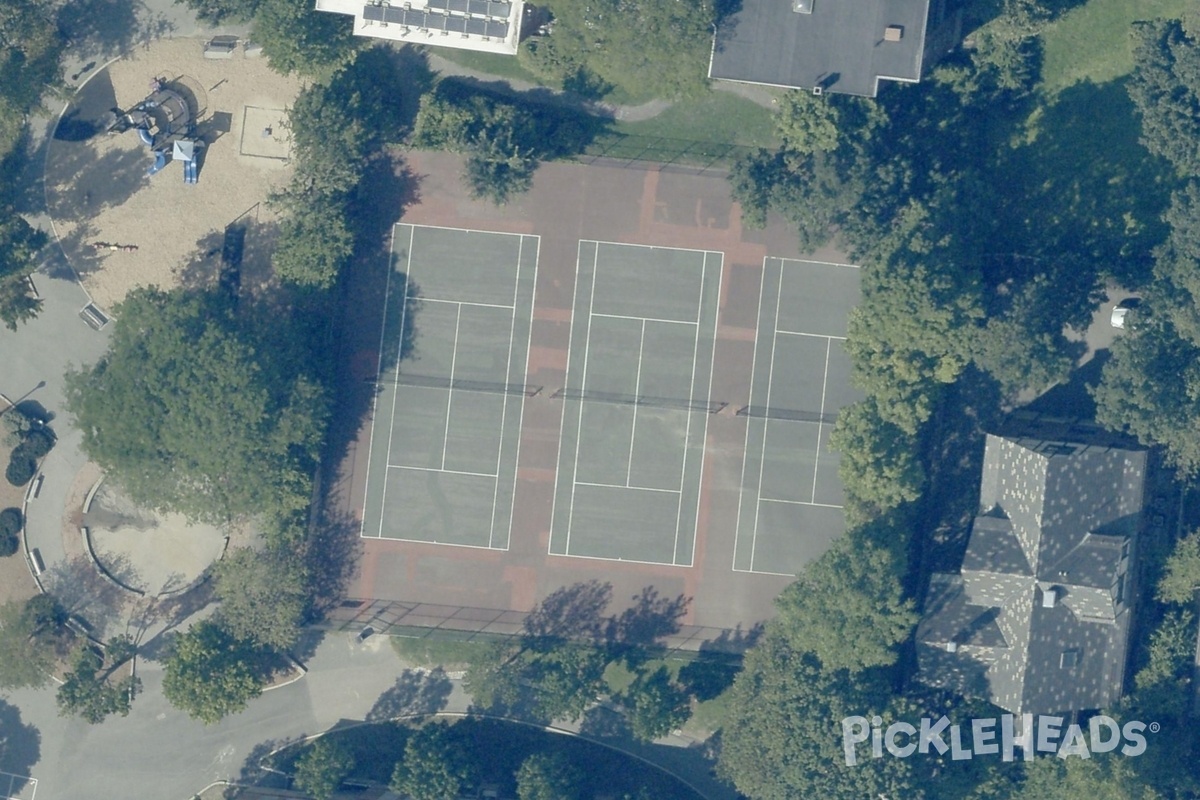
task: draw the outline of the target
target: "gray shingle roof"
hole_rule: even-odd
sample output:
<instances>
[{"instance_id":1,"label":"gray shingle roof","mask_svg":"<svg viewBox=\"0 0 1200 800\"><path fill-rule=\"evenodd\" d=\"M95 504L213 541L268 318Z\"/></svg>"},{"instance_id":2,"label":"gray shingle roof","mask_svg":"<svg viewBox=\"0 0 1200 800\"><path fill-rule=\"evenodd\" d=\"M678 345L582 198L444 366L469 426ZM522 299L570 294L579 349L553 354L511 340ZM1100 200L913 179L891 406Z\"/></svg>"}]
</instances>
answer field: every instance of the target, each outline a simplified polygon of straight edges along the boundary
<instances>
[{"instance_id":1,"label":"gray shingle roof","mask_svg":"<svg viewBox=\"0 0 1200 800\"><path fill-rule=\"evenodd\" d=\"M1044 714L1105 707L1119 697L1123 680L1130 612L1127 579L1131 543L1137 531L1146 461L1144 451L988 436L981 480L981 510L975 520L960 575L934 575L917 635L921 680L971 696L981 696L1014 713Z\"/></svg>"}]
</instances>

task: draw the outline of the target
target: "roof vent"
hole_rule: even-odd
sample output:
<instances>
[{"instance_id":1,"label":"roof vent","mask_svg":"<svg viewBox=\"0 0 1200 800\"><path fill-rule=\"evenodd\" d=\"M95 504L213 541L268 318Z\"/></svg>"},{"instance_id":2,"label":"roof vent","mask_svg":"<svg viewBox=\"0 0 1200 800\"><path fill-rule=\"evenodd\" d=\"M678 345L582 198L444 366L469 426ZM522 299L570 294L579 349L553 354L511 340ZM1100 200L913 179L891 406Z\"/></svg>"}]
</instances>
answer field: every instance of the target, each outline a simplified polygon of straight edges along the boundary
<instances>
[{"instance_id":1,"label":"roof vent","mask_svg":"<svg viewBox=\"0 0 1200 800\"><path fill-rule=\"evenodd\" d=\"M895 25L890 25L885 28L884 35L884 41L891 42L898 42L902 40L904 30L903 26Z\"/></svg>"},{"instance_id":2,"label":"roof vent","mask_svg":"<svg viewBox=\"0 0 1200 800\"><path fill-rule=\"evenodd\" d=\"M812 90L813 95L817 96L821 96L823 93L823 87L819 86L814 86Z\"/></svg>"},{"instance_id":3,"label":"roof vent","mask_svg":"<svg viewBox=\"0 0 1200 800\"><path fill-rule=\"evenodd\" d=\"M1058 597L1058 591L1057 587L1051 587L1043 591L1042 606L1044 608L1053 608L1057 605Z\"/></svg>"},{"instance_id":4,"label":"roof vent","mask_svg":"<svg viewBox=\"0 0 1200 800\"><path fill-rule=\"evenodd\" d=\"M958 649L958 642L951 641L946 643L945 648L948 653L956 653Z\"/></svg>"}]
</instances>

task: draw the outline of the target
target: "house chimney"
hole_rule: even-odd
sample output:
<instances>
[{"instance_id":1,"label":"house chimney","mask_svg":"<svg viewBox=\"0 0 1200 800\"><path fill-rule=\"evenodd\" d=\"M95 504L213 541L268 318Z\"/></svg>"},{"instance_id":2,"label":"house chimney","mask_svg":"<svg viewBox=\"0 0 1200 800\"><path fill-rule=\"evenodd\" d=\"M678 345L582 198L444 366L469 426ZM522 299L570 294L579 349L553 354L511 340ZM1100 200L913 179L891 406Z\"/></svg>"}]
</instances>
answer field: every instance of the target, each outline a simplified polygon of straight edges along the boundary
<instances>
[{"instance_id":1,"label":"house chimney","mask_svg":"<svg viewBox=\"0 0 1200 800\"><path fill-rule=\"evenodd\" d=\"M1056 606L1058 598L1058 592L1057 587L1051 587L1044 590L1043 593L1042 608L1053 608Z\"/></svg>"}]
</instances>

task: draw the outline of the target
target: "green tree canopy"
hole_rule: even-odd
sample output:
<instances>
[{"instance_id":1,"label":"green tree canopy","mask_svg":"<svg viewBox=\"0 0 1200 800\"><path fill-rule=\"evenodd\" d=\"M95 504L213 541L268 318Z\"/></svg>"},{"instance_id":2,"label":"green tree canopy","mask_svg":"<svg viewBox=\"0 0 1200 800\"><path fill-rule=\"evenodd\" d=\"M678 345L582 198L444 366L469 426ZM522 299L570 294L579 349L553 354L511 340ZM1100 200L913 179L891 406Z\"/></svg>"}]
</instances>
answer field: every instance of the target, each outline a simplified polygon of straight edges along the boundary
<instances>
[{"instance_id":1,"label":"green tree canopy","mask_svg":"<svg viewBox=\"0 0 1200 800\"><path fill-rule=\"evenodd\" d=\"M1169 159L1180 174L1186 176L1200 176L1200 42L1185 31L1180 20L1159 20L1135 24L1135 68L1127 85L1130 96L1142 116L1142 142L1151 152Z\"/></svg>"},{"instance_id":2,"label":"green tree canopy","mask_svg":"<svg viewBox=\"0 0 1200 800\"><path fill-rule=\"evenodd\" d=\"M326 737L322 737L312 744L296 762L294 782L297 789L311 796L315 800L327 800L334 795L341 783L355 767L354 756L346 748Z\"/></svg>"},{"instance_id":3,"label":"green tree canopy","mask_svg":"<svg viewBox=\"0 0 1200 800\"><path fill-rule=\"evenodd\" d=\"M1157 593L1161 602L1184 605L1192 603L1195 598L1195 593L1200 587L1200 531L1195 531L1177 542L1165 565L1164 573L1160 579Z\"/></svg>"},{"instance_id":4,"label":"green tree canopy","mask_svg":"<svg viewBox=\"0 0 1200 800\"><path fill-rule=\"evenodd\" d=\"M50 632L44 629L34 614L27 613L27 604L16 601L10 601L0 606L0 689L16 689L26 687L39 687L48 682L55 658L55 648Z\"/></svg>"},{"instance_id":5,"label":"green tree canopy","mask_svg":"<svg viewBox=\"0 0 1200 800\"><path fill-rule=\"evenodd\" d=\"M534 753L525 759L516 773L517 794L518 800L580 800L580 786L583 781L578 769L557 751L545 753Z\"/></svg>"},{"instance_id":6,"label":"green tree canopy","mask_svg":"<svg viewBox=\"0 0 1200 800\"><path fill-rule=\"evenodd\" d=\"M474 781L476 762L467 758L446 723L432 722L421 727L410 736L406 744L402 760L397 763L390 784L391 790L416 800L458 800L463 788Z\"/></svg>"},{"instance_id":7,"label":"green tree canopy","mask_svg":"<svg viewBox=\"0 0 1200 800\"><path fill-rule=\"evenodd\" d=\"M262 0L176 0L177 3L182 3L192 10L200 20L215 25L228 21L233 22L247 22L252 20Z\"/></svg>"},{"instance_id":8,"label":"green tree canopy","mask_svg":"<svg viewBox=\"0 0 1200 800\"><path fill-rule=\"evenodd\" d=\"M230 550L214 567L214 592L220 603L218 613L221 626L234 637L277 650L286 650L294 644L300 633L300 624L308 606L308 591L306 570L300 559L289 550L278 548L262 553L246 548Z\"/></svg>"},{"instance_id":9,"label":"green tree canopy","mask_svg":"<svg viewBox=\"0 0 1200 800\"><path fill-rule=\"evenodd\" d=\"M1038 758L1025 765L1025 782L1012 800L1044 800L1052 797L1056 800L1160 800L1161 796L1139 779L1133 769L1132 760L1117 754L1098 754L1089 759L1073 758Z\"/></svg>"},{"instance_id":10,"label":"green tree canopy","mask_svg":"<svg viewBox=\"0 0 1200 800\"><path fill-rule=\"evenodd\" d=\"M109 681L107 674L101 674L103 659L88 643L76 648L71 659L71 669L66 675L57 692L56 699L62 716L78 716L91 724L98 724L112 714L128 716L133 698L142 685L140 679L131 675L117 682Z\"/></svg>"},{"instance_id":11,"label":"green tree canopy","mask_svg":"<svg viewBox=\"0 0 1200 800\"><path fill-rule=\"evenodd\" d=\"M226 716L243 711L250 700L261 694L264 683L261 667L262 651L251 643L234 637L212 621L203 621L196 624L175 639L165 663L163 694L171 704L206 724L214 724Z\"/></svg>"},{"instance_id":12,"label":"green tree canopy","mask_svg":"<svg viewBox=\"0 0 1200 800\"><path fill-rule=\"evenodd\" d=\"M618 88L635 97L675 99L703 93L712 43L713 5L709 0L684 4L670 0L551 0L546 4L555 18L550 36L529 38L522 49L522 60L534 70L559 83L594 85Z\"/></svg>"},{"instance_id":13,"label":"green tree canopy","mask_svg":"<svg viewBox=\"0 0 1200 800\"><path fill-rule=\"evenodd\" d=\"M620 698L625 707L633 734L640 740L651 741L666 735L686 722L690 715L690 697L685 689L672 680L669 672L665 666L660 666L651 672L640 672Z\"/></svg>"},{"instance_id":14,"label":"green tree canopy","mask_svg":"<svg viewBox=\"0 0 1200 800\"><path fill-rule=\"evenodd\" d=\"M315 5L307 0L259 0L254 11L253 39L261 45L272 69L284 75L294 73L321 81L328 81L335 73L353 60L360 43L353 37L353 21L345 15L315 10Z\"/></svg>"},{"instance_id":15,"label":"green tree canopy","mask_svg":"<svg viewBox=\"0 0 1200 800\"><path fill-rule=\"evenodd\" d=\"M831 447L841 454L839 474L848 496L847 514L855 520L873 518L919 497L925 483L925 474L917 453L917 439L880 416L875 398L869 397L864 400L840 410L830 442Z\"/></svg>"},{"instance_id":16,"label":"green tree canopy","mask_svg":"<svg viewBox=\"0 0 1200 800\"><path fill-rule=\"evenodd\" d=\"M347 223L345 203L339 199L322 195L284 196L283 204L286 213L280 226L279 238L271 257L271 263L276 275L283 281L301 286L324 290L332 287L352 255L355 238Z\"/></svg>"},{"instance_id":17,"label":"green tree canopy","mask_svg":"<svg viewBox=\"0 0 1200 800\"><path fill-rule=\"evenodd\" d=\"M780 613L775 623L777 634L786 639L792 651L812 654L827 671L843 669L856 673L869 668L894 664L897 657L896 646L909 636L918 619L911 600L904 598L901 584L903 565L892 552L873 543L860 528L840 538L829 551L803 569L795 582L785 589L775 601Z\"/></svg>"},{"instance_id":18,"label":"green tree canopy","mask_svg":"<svg viewBox=\"0 0 1200 800\"><path fill-rule=\"evenodd\" d=\"M281 519L308 507L311 475L324 434L327 414L326 392L310 374L312 356L306 365L305 334L297 318L272 314L272 332L253 327L257 321L235 313L228 299L218 292L162 291L153 288L134 290L120 306L108 353L96 365L68 375L69 406L83 435L84 450L141 505L181 512L191 518L218 522L258 514Z\"/></svg>"},{"instance_id":19,"label":"green tree canopy","mask_svg":"<svg viewBox=\"0 0 1200 800\"><path fill-rule=\"evenodd\" d=\"M35 317L41 307L41 300L34 297L28 285L27 278L37 269L39 253L48 240L45 232L34 228L21 217L10 210L0 210L0 319L8 329L16 331L18 325Z\"/></svg>"}]
</instances>

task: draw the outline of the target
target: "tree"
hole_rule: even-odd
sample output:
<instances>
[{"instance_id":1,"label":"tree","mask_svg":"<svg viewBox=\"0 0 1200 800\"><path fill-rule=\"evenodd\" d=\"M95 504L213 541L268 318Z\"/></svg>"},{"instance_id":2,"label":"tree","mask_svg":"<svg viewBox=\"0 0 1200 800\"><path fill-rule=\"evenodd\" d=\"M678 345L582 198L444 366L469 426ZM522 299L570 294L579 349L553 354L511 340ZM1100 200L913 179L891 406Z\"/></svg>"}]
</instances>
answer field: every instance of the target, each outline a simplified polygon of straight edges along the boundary
<instances>
[{"instance_id":1,"label":"tree","mask_svg":"<svg viewBox=\"0 0 1200 800\"><path fill-rule=\"evenodd\" d=\"M0 211L0 319L9 330L15 331L18 325L35 317L41 307L41 300L34 297L26 279L38 268L38 256L48 239L46 232L34 228L21 217L6 209Z\"/></svg>"},{"instance_id":2,"label":"tree","mask_svg":"<svg viewBox=\"0 0 1200 800\"><path fill-rule=\"evenodd\" d=\"M287 213L280 226L279 236L271 261L275 273L282 281L323 291L332 287L352 254L355 236L347 226L346 206L343 200L322 195L313 195L290 199L284 202Z\"/></svg>"},{"instance_id":3,"label":"tree","mask_svg":"<svg viewBox=\"0 0 1200 800\"><path fill-rule=\"evenodd\" d=\"M875 398L869 397L858 403L840 410L829 445L842 455L838 471L848 496L847 513L867 520L918 498L925 484L924 470L917 456L917 443L914 437L881 417Z\"/></svg>"},{"instance_id":4,"label":"tree","mask_svg":"<svg viewBox=\"0 0 1200 800\"><path fill-rule=\"evenodd\" d=\"M584 779L579 771L558 752L546 753L535 753L527 757L522 763L516 774L517 794L518 800L580 800L580 787Z\"/></svg>"},{"instance_id":5,"label":"tree","mask_svg":"<svg viewBox=\"0 0 1200 800\"><path fill-rule=\"evenodd\" d=\"M1155 251L1154 278L1159 291L1169 301L1163 311L1169 318L1179 335L1196 346L1200 346L1200 244L1200 180L1191 180L1179 191L1172 194L1171 203L1163 218L1171 228L1167 238Z\"/></svg>"},{"instance_id":6,"label":"tree","mask_svg":"<svg viewBox=\"0 0 1200 800\"><path fill-rule=\"evenodd\" d=\"M806 155L822 152L835 152L842 142L839 131L840 114L838 107L833 100L825 96L816 96L812 92L793 90L785 93L781 99L776 118L776 130L784 148Z\"/></svg>"},{"instance_id":7,"label":"tree","mask_svg":"<svg viewBox=\"0 0 1200 800\"><path fill-rule=\"evenodd\" d=\"M522 49L523 63L556 83L607 85L644 99L656 98L673 99L699 95L705 88L715 14L712 2L677 3L670 0L641 0L635 3L618 0L552 0L547 4L554 18L553 31L549 36L531 38Z\"/></svg>"},{"instance_id":8,"label":"tree","mask_svg":"<svg viewBox=\"0 0 1200 800\"><path fill-rule=\"evenodd\" d=\"M254 18L253 37L261 46L273 70L286 75L294 73L326 83L342 68L354 60L359 43L353 38L353 21L340 14L317 11L309 0L259 0Z\"/></svg>"},{"instance_id":9,"label":"tree","mask_svg":"<svg viewBox=\"0 0 1200 800\"><path fill-rule=\"evenodd\" d=\"M47 682L55 659L55 652L53 642L36 617L26 612L27 604L16 601L10 601L0 606L0 689L8 690L29 687L41 687Z\"/></svg>"},{"instance_id":10,"label":"tree","mask_svg":"<svg viewBox=\"0 0 1200 800\"><path fill-rule=\"evenodd\" d=\"M730 690L727 715L723 721L718 774L732 782L739 792L757 800L789 800L818 797L827 800L858 800L882 797L921 798L910 779L913 760L861 758L855 766L846 766L841 745L841 720L854 714L871 718L873 709L882 708L887 693L878 675L864 673L851 679L846 673L824 670L812 656L793 650L782 636L769 630L760 642L746 654L743 670Z\"/></svg>"},{"instance_id":11,"label":"tree","mask_svg":"<svg viewBox=\"0 0 1200 800\"><path fill-rule=\"evenodd\" d=\"M1191 685L1196 638L1195 616L1189 609L1169 611L1150 635L1147 664L1134 675L1139 704L1154 708L1156 714L1182 719L1189 707L1192 695Z\"/></svg>"},{"instance_id":12,"label":"tree","mask_svg":"<svg viewBox=\"0 0 1200 800\"><path fill-rule=\"evenodd\" d=\"M1200 176L1200 41L1187 33L1179 20L1163 20L1135 23L1135 68L1127 84L1129 94L1142 117L1142 141L1148 150L1169 160L1181 176Z\"/></svg>"},{"instance_id":13,"label":"tree","mask_svg":"<svg viewBox=\"0 0 1200 800\"><path fill-rule=\"evenodd\" d=\"M403 758L396 766L389 786L393 791L416 800L458 800L463 787L474 781L473 768L452 733L450 725L432 721L411 734L406 744Z\"/></svg>"},{"instance_id":14,"label":"tree","mask_svg":"<svg viewBox=\"0 0 1200 800\"><path fill-rule=\"evenodd\" d=\"M133 291L120 306L108 353L95 366L67 375L69 406L83 435L83 449L140 504L219 523L254 514L277 519L304 511L310 502L312 473L324 435L328 404L325 390L310 373L317 359L309 346L302 315L270 315L270 327L249 315L234 315L230 300L220 292L161 291L152 288Z\"/></svg>"},{"instance_id":15,"label":"tree","mask_svg":"<svg viewBox=\"0 0 1200 800\"><path fill-rule=\"evenodd\" d=\"M294 644L300 633L299 626L308 605L308 591L305 568L297 556L288 551L272 550L262 553L246 548L238 548L227 553L214 567L214 592L221 605L218 610L220 625L235 638L252 642L257 645L278 650L286 650Z\"/></svg>"},{"instance_id":16,"label":"tree","mask_svg":"<svg viewBox=\"0 0 1200 800\"><path fill-rule=\"evenodd\" d=\"M1040 76L1040 35L1050 19L1049 11L1037 0L1004 0L1002 13L975 33L971 57L978 79L999 89L1021 94L1030 91Z\"/></svg>"},{"instance_id":17,"label":"tree","mask_svg":"<svg viewBox=\"0 0 1200 800\"><path fill-rule=\"evenodd\" d=\"M114 684L109 682L106 675L99 674L103 664L103 657L89 644L81 644L71 657L71 668L57 692L56 699L62 716L77 715L91 724L98 724L112 714L128 716L132 700L141 687L140 679L131 675Z\"/></svg>"},{"instance_id":18,"label":"tree","mask_svg":"<svg viewBox=\"0 0 1200 800\"><path fill-rule=\"evenodd\" d=\"M777 634L785 638L793 651L812 654L828 672L845 668L852 674L874 667L891 665L896 662L898 644L908 638L918 619L911 600L905 599L901 583L903 565L893 553L874 543L859 529L837 540L832 548L800 572L796 580L775 599L779 614L776 623Z\"/></svg>"},{"instance_id":19,"label":"tree","mask_svg":"<svg viewBox=\"0 0 1200 800\"><path fill-rule=\"evenodd\" d=\"M1161 796L1137 778L1130 763L1133 759L1124 758L1118 754L1097 754L1088 759L1074 758L1038 758L1025 765L1025 781L1013 800L1040 800L1051 797L1061 800L1158 800Z\"/></svg>"},{"instance_id":20,"label":"tree","mask_svg":"<svg viewBox=\"0 0 1200 800\"><path fill-rule=\"evenodd\" d=\"M1196 531L1177 542L1166 562L1163 574L1159 581L1157 595L1160 602L1184 605L1193 602L1196 590L1200 588L1200 531Z\"/></svg>"},{"instance_id":21,"label":"tree","mask_svg":"<svg viewBox=\"0 0 1200 800\"><path fill-rule=\"evenodd\" d=\"M337 790L341 783L354 769L355 759L349 751L326 736L319 739L310 746L297 762L294 781L296 788L310 796L315 800L328 800Z\"/></svg>"},{"instance_id":22,"label":"tree","mask_svg":"<svg viewBox=\"0 0 1200 800\"><path fill-rule=\"evenodd\" d=\"M253 19L262 0L176 0L177 3L183 3L196 14L197 18L212 25L217 25L225 21L238 22L247 22Z\"/></svg>"},{"instance_id":23,"label":"tree","mask_svg":"<svg viewBox=\"0 0 1200 800\"><path fill-rule=\"evenodd\" d=\"M0 512L0 558L10 556L16 553L20 546L20 532L24 523L21 511L16 508L7 508Z\"/></svg>"},{"instance_id":24,"label":"tree","mask_svg":"<svg viewBox=\"0 0 1200 800\"><path fill-rule=\"evenodd\" d=\"M638 674L620 699L625 707L633 733L640 740L651 741L666 735L686 722L690 715L690 699L688 693L672 679L666 667L662 666L652 672Z\"/></svg>"},{"instance_id":25,"label":"tree","mask_svg":"<svg viewBox=\"0 0 1200 800\"><path fill-rule=\"evenodd\" d=\"M244 710L250 700L260 695L265 682L261 669L262 651L249 642L235 638L212 621L201 621L175 639L165 662L163 693L171 704L206 724L216 723L226 716Z\"/></svg>"}]
</instances>

